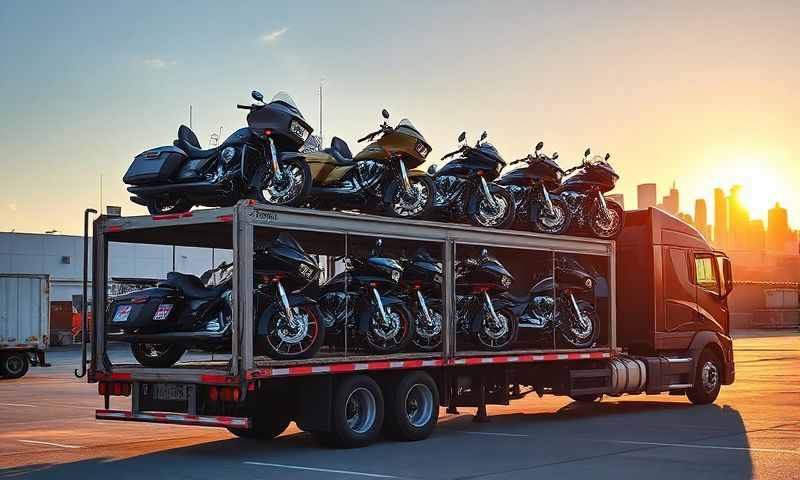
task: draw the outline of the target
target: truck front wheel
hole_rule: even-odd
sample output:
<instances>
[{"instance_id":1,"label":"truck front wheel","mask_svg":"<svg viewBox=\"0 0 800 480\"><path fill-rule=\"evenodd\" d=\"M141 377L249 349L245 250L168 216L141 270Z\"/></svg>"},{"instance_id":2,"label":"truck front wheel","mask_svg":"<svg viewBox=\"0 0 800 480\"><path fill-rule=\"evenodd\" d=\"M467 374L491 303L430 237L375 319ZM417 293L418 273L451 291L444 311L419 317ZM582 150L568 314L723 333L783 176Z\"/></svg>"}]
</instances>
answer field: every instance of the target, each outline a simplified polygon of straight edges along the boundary
<instances>
[{"instance_id":1,"label":"truck front wheel","mask_svg":"<svg viewBox=\"0 0 800 480\"><path fill-rule=\"evenodd\" d=\"M400 440L415 441L427 438L433 431L438 421L439 405L439 394L436 384L428 373L420 371L415 371L403 375L396 385L386 384L386 430L389 435Z\"/></svg>"},{"instance_id":2,"label":"truck front wheel","mask_svg":"<svg viewBox=\"0 0 800 480\"><path fill-rule=\"evenodd\" d=\"M720 391L721 385L722 363L717 355L710 350L706 349L701 355L698 362L693 387L687 391L687 396L692 403L700 405L709 404L715 401Z\"/></svg>"},{"instance_id":3,"label":"truck front wheel","mask_svg":"<svg viewBox=\"0 0 800 480\"><path fill-rule=\"evenodd\" d=\"M30 364L28 356L25 352L15 352L13 353L8 353L0 354L0 377L11 379L15 379L23 377L28 371Z\"/></svg>"},{"instance_id":4,"label":"truck front wheel","mask_svg":"<svg viewBox=\"0 0 800 480\"><path fill-rule=\"evenodd\" d=\"M332 411L331 432L318 434L317 437L324 443L343 448L363 447L373 443L378 437L383 426L384 414L384 400L380 387L371 377L364 375L354 375L342 379L335 388L333 399Z\"/></svg>"}]
</instances>

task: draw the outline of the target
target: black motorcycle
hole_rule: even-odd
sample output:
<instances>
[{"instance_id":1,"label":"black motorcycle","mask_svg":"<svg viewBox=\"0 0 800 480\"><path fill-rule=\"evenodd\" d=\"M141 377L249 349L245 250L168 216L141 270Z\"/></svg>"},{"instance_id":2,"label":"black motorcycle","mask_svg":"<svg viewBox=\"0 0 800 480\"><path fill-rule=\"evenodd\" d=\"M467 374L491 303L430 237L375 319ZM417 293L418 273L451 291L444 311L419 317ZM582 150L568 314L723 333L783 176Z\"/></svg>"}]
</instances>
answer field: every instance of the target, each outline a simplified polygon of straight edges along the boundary
<instances>
[{"instance_id":1,"label":"black motorcycle","mask_svg":"<svg viewBox=\"0 0 800 480\"><path fill-rule=\"evenodd\" d=\"M466 135L463 131L458 138L459 143L463 143L457 150L443 156L442 160L458 155L459 156L438 169L433 164L428 171L434 178L436 193L433 204L434 215L459 221L466 216L471 224L484 227L507 228L511 226L516 218L514 198L508 191L492 182L506 164L495 147L484 141L487 135L485 131L473 148L465 142Z\"/></svg>"},{"instance_id":2,"label":"black motorcycle","mask_svg":"<svg viewBox=\"0 0 800 480\"><path fill-rule=\"evenodd\" d=\"M440 347L442 342L443 321L444 315L441 297L443 277L441 263L436 261L425 248L419 248L413 257L402 261L404 269L401 278L401 284L403 291L403 297L411 309L415 320L415 331L413 341L416 348L423 351L433 351Z\"/></svg>"},{"instance_id":3,"label":"black motorcycle","mask_svg":"<svg viewBox=\"0 0 800 480\"><path fill-rule=\"evenodd\" d=\"M612 239L617 237L621 231L624 224L624 208L616 202L605 198L604 193L613 189L619 177L609 162L610 154L606 154L604 158L598 156L588 159L591 152L588 148L580 165L566 170L565 174L576 173L566 178L554 192L560 195L569 206L572 214L572 227L570 231L577 233L588 231L595 237L605 239Z\"/></svg>"},{"instance_id":4,"label":"black motorcycle","mask_svg":"<svg viewBox=\"0 0 800 480\"><path fill-rule=\"evenodd\" d=\"M321 286L319 301L329 335L333 338L355 337L365 342L368 350L381 353L391 353L405 350L412 341L414 334L413 316L403 299L388 294L399 290L403 267L396 259L382 254L382 241L378 240L375 247L366 258L353 256L335 258L346 262L346 271L335 276Z\"/></svg>"},{"instance_id":5,"label":"black motorcycle","mask_svg":"<svg viewBox=\"0 0 800 480\"><path fill-rule=\"evenodd\" d=\"M300 205L308 194L312 180L309 167L297 152L309 136L312 130L291 98L285 93L279 93L268 103L264 103L262 93L253 90L252 95L258 104L236 106L251 111L247 116L248 127L237 130L220 145L206 150L202 149L194 132L183 124L179 129L178 137L171 146L158 147L144 152L136 156L123 178L128 187L133 202L147 207L152 215L187 211L195 205L214 206L231 206L242 198L253 197L262 202L280 205Z\"/></svg>"},{"instance_id":6,"label":"black motorcycle","mask_svg":"<svg viewBox=\"0 0 800 480\"><path fill-rule=\"evenodd\" d=\"M210 352L229 352L231 347L233 270L232 264L224 262L216 268L205 273L201 278L172 271L157 286L114 297L108 307L109 338L131 343L132 353L139 363L148 367L166 368L176 363L187 349L195 348ZM320 269L314 258L306 253L289 234L282 233L265 248L257 250L255 257L255 351L276 359L308 358L313 356L324 342L325 327L317 302L297 292L319 278ZM213 277L220 277L215 283Z\"/></svg>"},{"instance_id":7,"label":"black motorcycle","mask_svg":"<svg viewBox=\"0 0 800 480\"><path fill-rule=\"evenodd\" d=\"M518 335L518 318L511 308L514 303L502 294L507 292L513 282L513 277L500 261L490 255L487 250L483 249L478 259L470 258L456 262L456 292L457 332L469 335L481 349L497 351L509 348Z\"/></svg>"},{"instance_id":8,"label":"black motorcycle","mask_svg":"<svg viewBox=\"0 0 800 480\"><path fill-rule=\"evenodd\" d=\"M501 176L495 183L506 188L514 196L518 222L524 225L532 225L536 231L544 233L559 234L566 232L570 225L571 219L571 212L568 206L561 196L552 193L561 183L563 171L556 162L559 154L555 153L550 157L539 153L543 146L541 141L536 146L534 155L530 155L514 161L510 165L525 163L524 167L515 169Z\"/></svg>"},{"instance_id":9,"label":"black motorcycle","mask_svg":"<svg viewBox=\"0 0 800 480\"><path fill-rule=\"evenodd\" d=\"M585 298L591 298L595 283L593 276L577 262L566 257L562 257L556 262L555 277L549 275L535 283L527 295L521 296L507 294L503 296L514 303L512 310L519 318L520 328L534 330L540 340L552 339L555 333L557 345L561 347L578 348L588 348L594 345L599 335L598 317L593 303Z\"/></svg>"}]
</instances>

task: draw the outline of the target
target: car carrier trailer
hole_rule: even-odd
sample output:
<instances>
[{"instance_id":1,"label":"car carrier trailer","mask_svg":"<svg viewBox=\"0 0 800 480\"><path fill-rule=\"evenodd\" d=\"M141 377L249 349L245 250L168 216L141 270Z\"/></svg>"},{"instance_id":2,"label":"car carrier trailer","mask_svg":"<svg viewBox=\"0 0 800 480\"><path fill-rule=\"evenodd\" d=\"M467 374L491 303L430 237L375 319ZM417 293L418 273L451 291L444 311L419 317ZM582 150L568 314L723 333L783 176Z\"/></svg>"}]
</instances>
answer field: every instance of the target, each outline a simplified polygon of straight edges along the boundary
<instances>
[{"instance_id":1,"label":"car carrier trailer","mask_svg":"<svg viewBox=\"0 0 800 480\"><path fill-rule=\"evenodd\" d=\"M325 443L344 447L369 445L383 431L395 438L414 441L429 436L436 424L440 407L477 407L476 421L487 420L486 404L506 404L529 393L567 395L578 401L594 401L605 395L656 393L687 394L695 404L714 401L721 385L733 383L734 371L726 299L731 287L730 264L724 254L714 251L694 228L656 209L629 212L625 229L617 242L571 236L553 236L513 230L489 230L466 225L424 221L413 222L371 215L269 206L243 201L230 208L206 209L170 215L125 217L100 216L93 224L93 296L97 305L106 305L109 262L113 262L113 243L122 242L231 249L234 267L231 353L222 360L182 361L169 368L147 368L137 364L112 362L107 350L109 314L99 307L94 315L88 381L96 384L106 406L95 413L97 419L224 427L238 435L262 438L278 436L293 420L301 430L313 433ZM351 254L378 238L401 247L422 244L436 248L443 265L442 299L444 316L442 349L434 352L409 352L376 355L349 347L336 347L305 360L277 361L254 354L253 258L254 244L277 231L291 231L306 248L331 258L338 253ZM592 348L566 349L556 344L526 343L524 327L511 350L497 352L481 351L461 339L456 327L455 258L478 248L489 248L524 277L529 264L569 254L593 265L597 272L596 301L600 311L600 336ZM110 409L110 397L126 397L127 409Z\"/></svg>"}]
</instances>

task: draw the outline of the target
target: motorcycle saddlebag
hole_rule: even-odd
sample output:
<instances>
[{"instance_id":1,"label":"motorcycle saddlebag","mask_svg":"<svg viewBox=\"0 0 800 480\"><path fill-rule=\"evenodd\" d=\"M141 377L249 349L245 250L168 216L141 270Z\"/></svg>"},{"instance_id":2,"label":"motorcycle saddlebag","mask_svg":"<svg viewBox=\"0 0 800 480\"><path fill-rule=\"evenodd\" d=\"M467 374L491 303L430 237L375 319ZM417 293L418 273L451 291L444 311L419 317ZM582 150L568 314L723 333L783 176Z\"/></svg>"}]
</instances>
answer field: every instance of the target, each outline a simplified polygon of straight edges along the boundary
<instances>
[{"instance_id":1,"label":"motorcycle saddlebag","mask_svg":"<svg viewBox=\"0 0 800 480\"><path fill-rule=\"evenodd\" d=\"M125 330L132 329L145 329L160 330L175 325L178 316L176 312L178 299L175 290L168 288L148 288L113 298L107 313L107 324L111 327Z\"/></svg>"},{"instance_id":2,"label":"motorcycle saddlebag","mask_svg":"<svg viewBox=\"0 0 800 480\"><path fill-rule=\"evenodd\" d=\"M178 170L187 157L186 153L179 148L172 146L164 146L145 151L136 156L123 178L124 183L132 185L142 185L154 183L162 183L168 181Z\"/></svg>"}]
</instances>

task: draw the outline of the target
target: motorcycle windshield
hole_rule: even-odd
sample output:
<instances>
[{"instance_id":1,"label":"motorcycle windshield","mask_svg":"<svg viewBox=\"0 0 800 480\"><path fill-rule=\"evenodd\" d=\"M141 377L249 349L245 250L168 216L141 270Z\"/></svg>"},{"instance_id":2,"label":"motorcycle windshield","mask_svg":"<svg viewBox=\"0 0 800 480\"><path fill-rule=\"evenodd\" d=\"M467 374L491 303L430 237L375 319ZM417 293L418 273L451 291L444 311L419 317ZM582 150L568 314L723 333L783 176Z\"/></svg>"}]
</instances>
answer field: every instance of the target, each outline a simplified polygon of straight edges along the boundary
<instances>
[{"instance_id":1,"label":"motorcycle windshield","mask_svg":"<svg viewBox=\"0 0 800 480\"><path fill-rule=\"evenodd\" d=\"M290 109L293 113L302 118L304 118L294 100L288 93L282 91L275 94L270 103L279 103L283 104Z\"/></svg>"},{"instance_id":2,"label":"motorcycle windshield","mask_svg":"<svg viewBox=\"0 0 800 480\"><path fill-rule=\"evenodd\" d=\"M398 124L395 131L409 135L428 144L428 143L422 135L416 128L408 119L404 118Z\"/></svg>"},{"instance_id":3,"label":"motorcycle windshield","mask_svg":"<svg viewBox=\"0 0 800 480\"><path fill-rule=\"evenodd\" d=\"M275 241L276 244L280 244L303 253L305 253L301 245L289 234L284 232L284 233L279 234Z\"/></svg>"},{"instance_id":4,"label":"motorcycle windshield","mask_svg":"<svg viewBox=\"0 0 800 480\"><path fill-rule=\"evenodd\" d=\"M502 165L505 166L506 164L505 160L501 156L496 148L492 144L488 143L484 143L479 146L479 150L485 155L497 161Z\"/></svg>"}]
</instances>

